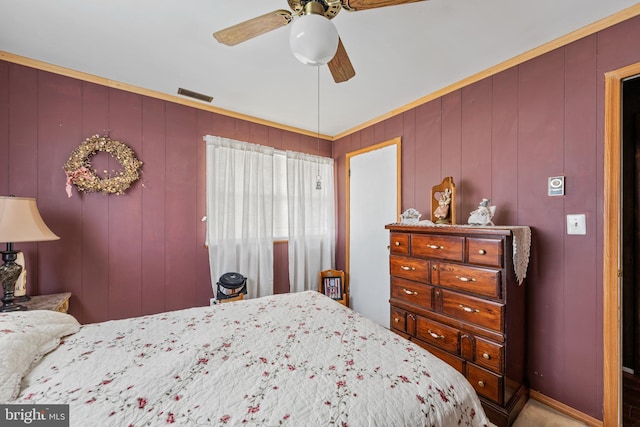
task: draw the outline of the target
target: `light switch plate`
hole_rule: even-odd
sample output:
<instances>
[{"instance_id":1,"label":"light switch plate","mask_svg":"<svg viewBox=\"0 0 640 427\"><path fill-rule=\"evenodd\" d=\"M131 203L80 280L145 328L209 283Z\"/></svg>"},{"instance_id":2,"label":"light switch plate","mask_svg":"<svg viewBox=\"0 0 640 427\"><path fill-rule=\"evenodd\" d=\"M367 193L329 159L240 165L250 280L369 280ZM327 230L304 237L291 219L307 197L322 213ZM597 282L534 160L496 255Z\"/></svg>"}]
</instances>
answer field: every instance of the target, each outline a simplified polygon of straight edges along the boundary
<instances>
[{"instance_id":1,"label":"light switch plate","mask_svg":"<svg viewBox=\"0 0 640 427\"><path fill-rule=\"evenodd\" d=\"M567 234L572 235L586 235L586 218L585 214L569 214L566 216L567 226Z\"/></svg>"}]
</instances>

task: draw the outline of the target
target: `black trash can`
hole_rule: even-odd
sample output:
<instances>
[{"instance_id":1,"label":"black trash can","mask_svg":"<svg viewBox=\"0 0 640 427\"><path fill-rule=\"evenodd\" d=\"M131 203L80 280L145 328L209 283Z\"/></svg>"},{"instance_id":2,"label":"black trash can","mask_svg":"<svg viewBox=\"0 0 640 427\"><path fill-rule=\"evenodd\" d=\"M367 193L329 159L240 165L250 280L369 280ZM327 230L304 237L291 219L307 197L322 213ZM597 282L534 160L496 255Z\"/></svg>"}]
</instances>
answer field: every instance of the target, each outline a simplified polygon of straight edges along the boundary
<instances>
[{"instance_id":1,"label":"black trash can","mask_svg":"<svg viewBox=\"0 0 640 427\"><path fill-rule=\"evenodd\" d=\"M248 280L241 274L233 272L222 274L217 283L217 291L216 296L217 300L223 300L237 297L241 294L247 294L246 281Z\"/></svg>"}]
</instances>

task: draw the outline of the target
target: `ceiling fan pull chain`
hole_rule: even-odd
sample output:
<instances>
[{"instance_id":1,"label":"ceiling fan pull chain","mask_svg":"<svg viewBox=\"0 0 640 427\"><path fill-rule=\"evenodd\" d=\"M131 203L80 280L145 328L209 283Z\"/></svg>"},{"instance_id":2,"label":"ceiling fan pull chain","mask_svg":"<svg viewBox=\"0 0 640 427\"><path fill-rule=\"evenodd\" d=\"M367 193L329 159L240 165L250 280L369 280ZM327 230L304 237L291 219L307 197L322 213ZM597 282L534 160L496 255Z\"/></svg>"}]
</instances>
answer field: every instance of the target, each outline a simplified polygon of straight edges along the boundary
<instances>
[{"instance_id":1,"label":"ceiling fan pull chain","mask_svg":"<svg viewBox=\"0 0 640 427\"><path fill-rule=\"evenodd\" d=\"M317 154L318 158L316 183L316 190L321 190L322 186L320 172L320 158L319 160L320 152L320 81L319 83L320 75L319 66L316 66L317 74Z\"/></svg>"}]
</instances>

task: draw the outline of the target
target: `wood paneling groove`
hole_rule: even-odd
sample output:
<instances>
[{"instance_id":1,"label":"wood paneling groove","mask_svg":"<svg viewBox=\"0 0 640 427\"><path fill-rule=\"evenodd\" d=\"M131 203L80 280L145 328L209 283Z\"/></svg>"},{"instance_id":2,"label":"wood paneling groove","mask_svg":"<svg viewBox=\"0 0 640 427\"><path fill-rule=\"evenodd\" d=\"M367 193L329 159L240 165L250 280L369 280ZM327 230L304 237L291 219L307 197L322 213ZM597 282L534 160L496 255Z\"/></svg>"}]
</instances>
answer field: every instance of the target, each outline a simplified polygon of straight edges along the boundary
<instances>
[{"instance_id":1,"label":"wood paneling groove","mask_svg":"<svg viewBox=\"0 0 640 427\"><path fill-rule=\"evenodd\" d=\"M547 256L534 259L528 274L529 283L540 284L533 295L529 287L529 345L535 348L544 348L547 342L563 343L563 326L565 314L563 309L564 299L562 273L563 275L564 216L563 197L547 197L547 181L549 176L562 175L565 161L563 144L564 132L564 50L558 50L519 66L518 163L518 193L524 195L518 199L519 220L523 224L535 224L536 248L546 248ZM528 370L531 389L539 390L543 387L550 396L563 396L563 346L547 346L545 351L529 353ZM555 219L541 224L541 218Z\"/></svg>"},{"instance_id":2,"label":"wood paneling groove","mask_svg":"<svg viewBox=\"0 0 640 427\"><path fill-rule=\"evenodd\" d=\"M166 277L165 292L167 310L173 310L182 307L195 305L195 285L196 249L193 243L196 239L196 221L199 221L197 210L197 198L195 180L197 169L197 145L202 144L201 137L196 134L197 124L196 110L179 105L169 104L165 107L167 112L166 127L166 177L165 188L167 201L166 208L166 222L171 225L166 230L166 238L165 273Z\"/></svg>"},{"instance_id":3,"label":"wood paneling groove","mask_svg":"<svg viewBox=\"0 0 640 427\"><path fill-rule=\"evenodd\" d=\"M595 74L597 53L596 37L592 36L566 46L565 52L565 63L564 154L565 158L564 173L573 179L567 181L567 190L564 198L564 214L585 213L587 220L587 236L596 236L596 206L598 182L596 168L599 160L596 153L597 140L596 113L596 99L592 96L597 90L598 81ZM592 244L585 244L586 236L566 236L563 250L564 266L564 306L566 312L577 313L584 309L594 314L597 310L597 283L590 279L597 276L596 263L582 263L583 259L597 259L596 246ZM564 359L563 375L564 382L574 384L578 388L588 388L593 384L602 387L602 375L598 373L596 358L591 358L578 366L572 362L591 349L602 347L601 335L590 332L598 328L596 316L584 318L577 316L565 316L563 325ZM565 403L583 412L598 405L601 400L595 392L588 401L583 397L577 398L570 392L562 397ZM588 329L582 326L589 322Z\"/></svg>"},{"instance_id":4,"label":"wood paneling groove","mask_svg":"<svg viewBox=\"0 0 640 427\"><path fill-rule=\"evenodd\" d=\"M131 312L140 312L142 308L142 200L141 183L138 181L128 189L124 195L108 195L108 218L109 228L108 241L109 317L116 319L129 317ZM109 94L109 134L111 138L126 143L139 157L142 150L142 96L136 94L110 89ZM119 165L115 159L109 157L108 170L119 170ZM92 194L91 196L105 197L105 195Z\"/></svg>"},{"instance_id":5,"label":"wood paneling groove","mask_svg":"<svg viewBox=\"0 0 640 427\"><path fill-rule=\"evenodd\" d=\"M518 217L518 181L518 144L516 143L518 134L518 71L516 67L492 77L492 90L491 97L492 101L491 132L492 137L491 144L491 192L492 204L498 207L493 220L497 224L522 224ZM506 176L516 179L502 179Z\"/></svg>"},{"instance_id":6,"label":"wood paneling groove","mask_svg":"<svg viewBox=\"0 0 640 427\"><path fill-rule=\"evenodd\" d=\"M146 97L143 101L143 115L142 122L143 130L142 149L140 155L144 162L140 182L135 184L141 186L143 211L142 220L142 290L142 314L148 314L160 312L167 309L164 290L167 285L166 278L167 235L166 224L166 213L167 199L165 189L168 177L166 171L167 156L166 149L167 145L166 136L166 111L164 102Z\"/></svg>"},{"instance_id":7,"label":"wood paneling groove","mask_svg":"<svg viewBox=\"0 0 640 427\"><path fill-rule=\"evenodd\" d=\"M441 140L441 177L431 187L440 183L444 177L451 176L454 178L454 183L459 184L461 178L462 134L462 102L461 91L458 90L444 96L442 100L442 116L441 129L442 133ZM456 223L460 225L462 218L462 211L461 207L462 199L462 191L460 191L461 197L456 197ZM458 185L455 190L459 191Z\"/></svg>"},{"instance_id":8,"label":"wood paneling groove","mask_svg":"<svg viewBox=\"0 0 640 427\"><path fill-rule=\"evenodd\" d=\"M65 191L65 175L61 168L72 150L62 151L58 147L65 146L74 148L82 142L80 138L81 126L75 118L81 116L82 106L81 94L82 82L62 76L38 73L36 86L32 89L36 99L34 107L38 120L38 125L20 147L22 153L31 157L35 163L12 175L32 188L21 191L24 196L35 197L43 218L54 223L49 225L62 240L38 243L36 252L28 265L41 267L28 269L28 280L33 280L40 285L32 292L43 293L51 293L67 291L80 295L82 290L81 273L75 266L82 266L81 236L74 232L75 223L69 220L75 213L79 212L79 205L67 197ZM71 244L68 251L62 250L66 244ZM61 103L66 108L58 108ZM36 180L33 172L37 171Z\"/></svg>"},{"instance_id":9,"label":"wood paneling groove","mask_svg":"<svg viewBox=\"0 0 640 427\"><path fill-rule=\"evenodd\" d=\"M461 175L456 184L456 198L461 212L458 214L460 223L466 224L470 212L477 208L482 198L492 199L491 189L492 175L491 161L492 157L491 132L492 102L492 79L484 79L461 90ZM480 198L473 195L482 195Z\"/></svg>"},{"instance_id":10,"label":"wood paneling groove","mask_svg":"<svg viewBox=\"0 0 640 427\"><path fill-rule=\"evenodd\" d=\"M9 90L2 90L0 93L0 141L9 141L9 132L10 128L9 121L10 102L9 95ZM0 144L0 195L8 195L9 177L9 143ZM7 88L9 87L9 63L0 62L0 87Z\"/></svg>"},{"instance_id":11,"label":"wood paneling groove","mask_svg":"<svg viewBox=\"0 0 640 427\"><path fill-rule=\"evenodd\" d=\"M416 114L415 110L406 111L402 116L403 120L402 127L399 133L403 135L404 146L408 149L402 150L401 169L407 168L413 170L416 168L415 154L416 148ZM414 181L411 181L403 184L400 189L401 193L401 202L402 206L407 206L416 207L416 190Z\"/></svg>"},{"instance_id":12,"label":"wood paneling groove","mask_svg":"<svg viewBox=\"0 0 640 427\"><path fill-rule=\"evenodd\" d=\"M196 154L197 169L195 178L196 182L196 216L195 220L196 232L191 243L193 245L196 256L196 267L195 272L196 278L195 285L195 299L192 305L197 305L202 301L208 301L212 294L210 285L211 281L209 266L209 262L208 251L204 244L206 236L206 222L202 222L202 218L206 216L206 145L200 135L211 135L213 119L212 115L202 111L197 112L196 138L193 142Z\"/></svg>"},{"instance_id":13,"label":"wood paneling groove","mask_svg":"<svg viewBox=\"0 0 640 427\"><path fill-rule=\"evenodd\" d=\"M416 109L416 138L415 157L412 162L414 170L412 174L411 169L405 170L403 165L403 177L414 176L413 180L402 179L405 186L407 181L414 181L416 200L415 206L403 205L403 210L413 207L423 214L424 219L431 220L431 188L441 182L444 176L442 172L442 104L439 99L422 105Z\"/></svg>"},{"instance_id":14,"label":"wood paneling groove","mask_svg":"<svg viewBox=\"0 0 640 427\"><path fill-rule=\"evenodd\" d=\"M109 252L106 243L109 239L109 198L96 194L82 194L72 188L72 197L68 199L66 203L74 205L75 212L69 214L69 218L79 218L80 224L75 228L80 230L81 238L80 246L82 263L81 274L82 291L78 294L73 294L71 304L74 308L74 313L86 322L95 322L109 318ZM104 130L109 128L109 88L83 82L81 103L82 103L81 131L77 138L72 138L64 145L64 150L68 156L86 138L94 134L102 134ZM96 159L95 163L98 168L100 164Z\"/></svg>"}]
</instances>

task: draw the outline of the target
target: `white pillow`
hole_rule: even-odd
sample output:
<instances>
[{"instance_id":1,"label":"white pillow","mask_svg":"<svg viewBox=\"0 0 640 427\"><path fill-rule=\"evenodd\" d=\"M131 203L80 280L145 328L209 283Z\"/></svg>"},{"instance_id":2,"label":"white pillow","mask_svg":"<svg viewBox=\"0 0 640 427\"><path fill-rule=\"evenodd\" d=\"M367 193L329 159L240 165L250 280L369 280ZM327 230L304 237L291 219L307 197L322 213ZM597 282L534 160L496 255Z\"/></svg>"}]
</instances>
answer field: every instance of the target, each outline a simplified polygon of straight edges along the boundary
<instances>
[{"instance_id":1,"label":"white pillow","mask_svg":"<svg viewBox=\"0 0 640 427\"><path fill-rule=\"evenodd\" d=\"M55 311L45 310L35 310L33 311L24 311L0 313L0 403L6 403L16 398L19 393L22 379L30 370L44 355L53 350L60 344L61 337L75 333L80 329L80 324L73 316Z\"/></svg>"}]
</instances>

